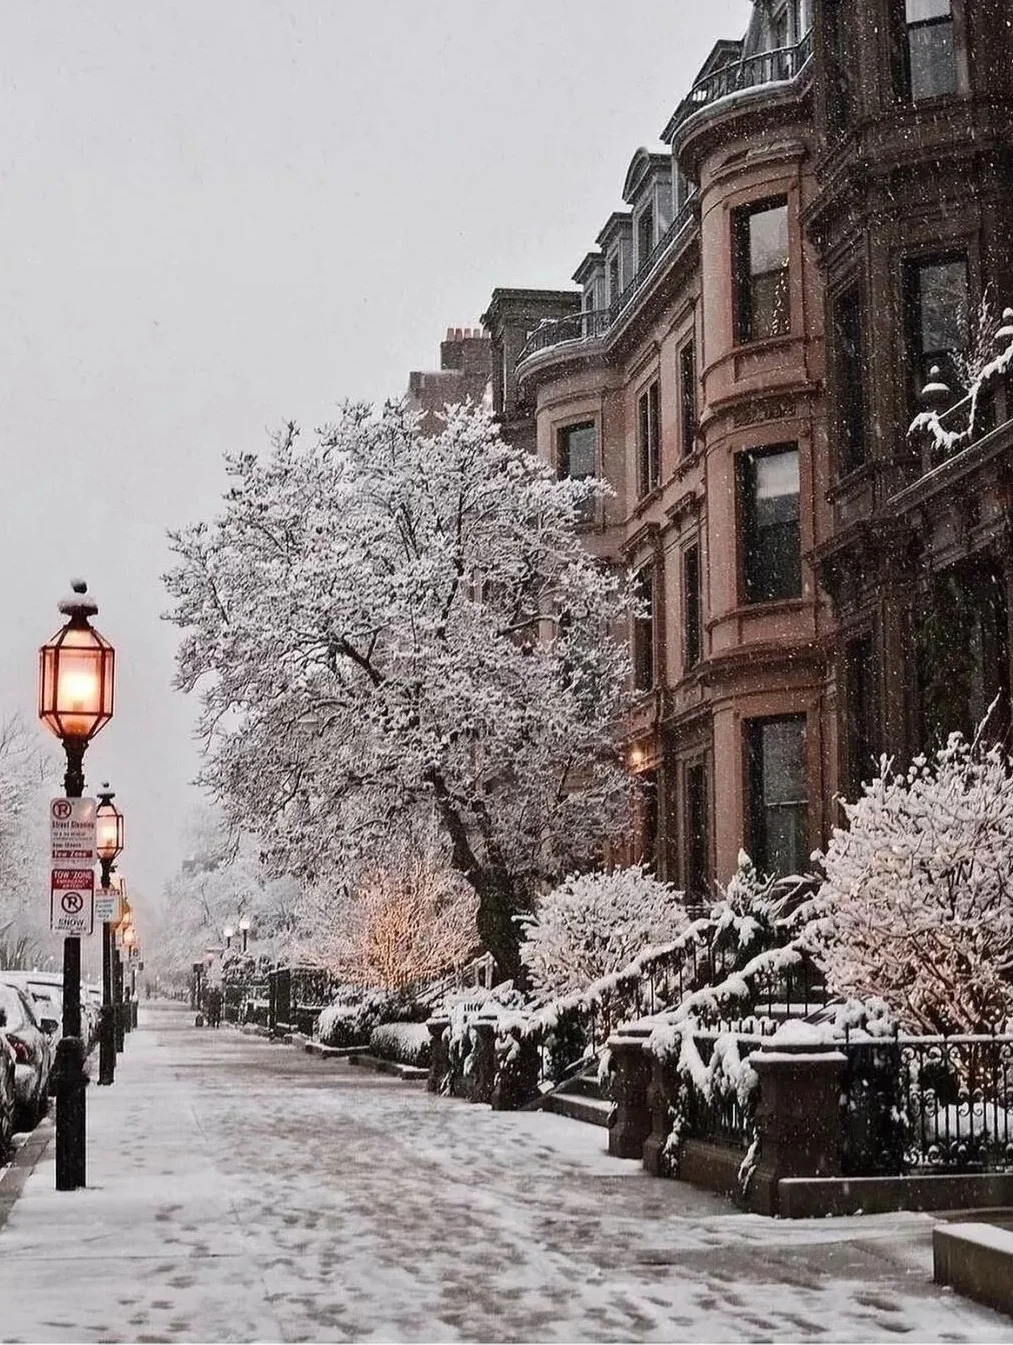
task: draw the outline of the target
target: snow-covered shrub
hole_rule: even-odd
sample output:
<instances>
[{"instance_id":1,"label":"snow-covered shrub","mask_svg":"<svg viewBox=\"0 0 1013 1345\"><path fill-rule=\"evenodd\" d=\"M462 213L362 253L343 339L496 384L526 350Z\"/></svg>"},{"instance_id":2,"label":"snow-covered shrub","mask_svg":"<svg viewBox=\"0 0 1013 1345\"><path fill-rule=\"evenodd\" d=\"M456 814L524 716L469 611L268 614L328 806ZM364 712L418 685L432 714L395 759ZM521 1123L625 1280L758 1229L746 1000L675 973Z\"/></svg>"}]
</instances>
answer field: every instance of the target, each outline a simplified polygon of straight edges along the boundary
<instances>
[{"instance_id":1,"label":"snow-covered shrub","mask_svg":"<svg viewBox=\"0 0 1013 1345\"><path fill-rule=\"evenodd\" d=\"M619 971L651 945L673 940L687 924L683 894L657 879L640 865L608 872L571 876L542 900L535 914L522 920L521 956L535 990L546 998L578 992L611 973Z\"/></svg>"},{"instance_id":2,"label":"snow-covered shrub","mask_svg":"<svg viewBox=\"0 0 1013 1345\"><path fill-rule=\"evenodd\" d=\"M382 1023L395 1022L412 1016L412 1007L403 997L385 990L345 989L340 991L332 1003L320 1013L314 1034L323 1045L335 1047L364 1046L369 1044L371 1032Z\"/></svg>"},{"instance_id":3,"label":"snow-covered shrub","mask_svg":"<svg viewBox=\"0 0 1013 1345\"><path fill-rule=\"evenodd\" d=\"M918 757L906 773L896 773L887 759L857 802L843 805L849 828L835 830L823 861L826 878L820 894L828 909L817 941L830 989L844 997L883 997L908 1026L930 1032L988 1032L1013 1017L1013 761L1003 749L954 735L932 758Z\"/></svg>"},{"instance_id":4,"label":"snow-covered shrub","mask_svg":"<svg viewBox=\"0 0 1013 1345\"><path fill-rule=\"evenodd\" d=\"M369 1046L373 1056L403 1064L428 1068L431 1054L431 1035L425 1023L398 1023L384 1023L373 1030L369 1039Z\"/></svg>"},{"instance_id":5,"label":"snow-covered shrub","mask_svg":"<svg viewBox=\"0 0 1013 1345\"><path fill-rule=\"evenodd\" d=\"M399 991L418 986L464 963L475 950L478 940L476 925L477 896L461 876L445 865L434 851L403 853L360 872L352 897L342 914L337 969L342 978L356 983Z\"/></svg>"}]
</instances>

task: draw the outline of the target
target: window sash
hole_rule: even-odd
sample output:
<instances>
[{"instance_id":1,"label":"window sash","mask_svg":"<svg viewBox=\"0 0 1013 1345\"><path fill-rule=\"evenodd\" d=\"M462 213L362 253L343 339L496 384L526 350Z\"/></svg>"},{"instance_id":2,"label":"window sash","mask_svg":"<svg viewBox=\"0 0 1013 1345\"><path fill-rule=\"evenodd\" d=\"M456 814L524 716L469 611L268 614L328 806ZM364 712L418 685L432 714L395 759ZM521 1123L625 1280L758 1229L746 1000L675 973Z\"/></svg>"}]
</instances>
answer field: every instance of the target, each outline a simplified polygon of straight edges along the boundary
<instances>
[{"instance_id":1,"label":"window sash","mask_svg":"<svg viewBox=\"0 0 1013 1345\"><path fill-rule=\"evenodd\" d=\"M863 309L859 288L855 286L839 296L835 303L833 327L835 342L836 380L836 421L838 444L838 470L843 475L862 465L866 459Z\"/></svg>"},{"instance_id":2,"label":"window sash","mask_svg":"<svg viewBox=\"0 0 1013 1345\"><path fill-rule=\"evenodd\" d=\"M744 574L747 602L781 601L801 597L801 560L800 501L797 448L780 447L774 450L743 454L741 471L744 535Z\"/></svg>"},{"instance_id":3,"label":"window sash","mask_svg":"<svg viewBox=\"0 0 1013 1345\"><path fill-rule=\"evenodd\" d=\"M638 489L640 496L647 495L659 485L661 474L661 456L660 385L657 379L638 398Z\"/></svg>"},{"instance_id":4,"label":"window sash","mask_svg":"<svg viewBox=\"0 0 1013 1345\"><path fill-rule=\"evenodd\" d=\"M700 551L698 546L693 546L684 553L683 566L684 621L685 637L684 653L686 671L692 669L702 658L703 644Z\"/></svg>"},{"instance_id":5,"label":"window sash","mask_svg":"<svg viewBox=\"0 0 1013 1345\"><path fill-rule=\"evenodd\" d=\"M564 427L558 431L558 473L561 478L583 480L597 475L597 439L596 424L592 421ZM588 522L594 519L595 501L587 498L577 507L577 522Z\"/></svg>"},{"instance_id":6,"label":"window sash","mask_svg":"<svg viewBox=\"0 0 1013 1345\"><path fill-rule=\"evenodd\" d=\"M693 897L701 897L708 893L710 873L709 854L709 798L706 766L699 762L689 766L686 771L686 826L687 852L686 881L687 894Z\"/></svg>"},{"instance_id":7,"label":"window sash","mask_svg":"<svg viewBox=\"0 0 1013 1345\"><path fill-rule=\"evenodd\" d=\"M905 0L907 74L908 92L913 102L954 94L957 88L956 56L952 7L948 0Z\"/></svg>"},{"instance_id":8,"label":"window sash","mask_svg":"<svg viewBox=\"0 0 1013 1345\"><path fill-rule=\"evenodd\" d=\"M791 333L790 294L790 252L786 198L781 198L740 208L733 217L735 283L737 290L737 340L741 343L772 338Z\"/></svg>"},{"instance_id":9,"label":"window sash","mask_svg":"<svg viewBox=\"0 0 1013 1345\"><path fill-rule=\"evenodd\" d=\"M697 390L695 342L691 341L681 348L679 359L680 375L680 402L682 423L681 430L683 457L691 455L695 449L697 425Z\"/></svg>"},{"instance_id":10,"label":"window sash","mask_svg":"<svg viewBox=\"0 0 1013 1345\"><path fill-rule=\"evenodd\" d=\"M782 876L805 871L808 865L808 802L805 777L806 723L804 714L748 721L747 744L749 760L751 850L754 861L761 872Z\"/></svg>"},{"instance_id":11,"label":"window sash","mask_svg":"<svg viewBox=\"0 0 1013 1345\"><path fill-rule=\"evenodd\" d=\"M633 667L634 689L638 691L649 691L654 687L656 674L654 645L655 583L653 568L648 566L637 572L635 583L638 601L642 610L633 620Z\"/></svg>"},{"instance_id":12,"label":"window sash","mask_svg":"<svg viewBox=\"0 0 1013 1345\"><path fill-rule=\"evenodd\" d=\"M966 254L948 254L941 256L917 259L908 264L906 304L912 357L913 391L916 399L929 377L931 368L937 365L954 392L954 402L961 383L953 359L954 353L966 348L968 337L970 296Z\"/></svg>"}]
</instances>

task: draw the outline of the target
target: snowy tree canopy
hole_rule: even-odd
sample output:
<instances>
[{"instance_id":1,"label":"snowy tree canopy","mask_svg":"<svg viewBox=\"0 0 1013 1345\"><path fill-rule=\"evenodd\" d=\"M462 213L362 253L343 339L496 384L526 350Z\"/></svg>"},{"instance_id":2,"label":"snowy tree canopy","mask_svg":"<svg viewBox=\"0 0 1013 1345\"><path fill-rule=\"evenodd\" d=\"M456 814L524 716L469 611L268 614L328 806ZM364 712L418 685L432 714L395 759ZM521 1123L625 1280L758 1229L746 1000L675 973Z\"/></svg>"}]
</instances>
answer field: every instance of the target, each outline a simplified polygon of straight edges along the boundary
<instances>
[{"instance_id":1,"label":"snowy tree canopy","mask_svg":"<svg viewBox=\"0 0 1013 1345\"><path fill-rule=\"evenodd\" d=\"M652 945L666 943L676 937L687 924L683 894L657 879L640 865L611 872L571 876L542 900L535 915L525 919L521 956L536 991L556 997L577 992L623 968Z\"/></svg>"},{"instance_id":2,"label":"snowy tree canopy","mask_svg":"<svg viewBox=\"0 0 1013 1345\"><path fill-rule=\"evenodd\" d=\"M26 965L38 957L46 938L40 920L39 894L45 889L49 838L43 833L48 823L48 810L44 801L55 772L54 761L38 748L36 737L17 716L0 722L0 968Z\"/></svg>"},{"instance_id":3,"label":"snowy tree canopy","mask_svg":"<svg viewBox=\"0 0 1013 1345\"><path fill-rule=\"evenodd\" d=\"M1013 1012L1013 762L999 746L987 749L954 733L933 758L917 758L906 774L895 773L887 759L858 802L844 805L850 829L835 830L823 862L826 876L820 895L829 908L820 951L830 989L846 996L885 999L909 1025L933 1032L979 1032L1001 1027Z\"/></svg>"},{"instance_id":4,"label":"snowy tree canopy","mask_svg":"<svg viewBox=\"0 0 1013 1345\"><path fill-rule=\"evenodd\" d=\"M275 863L311 881L335 871L352 855L369 858L382 850L394 821L419 810L435 815L450 844L452 865L476 888L479 936L509 975L519 970L514 914L529 906L534 891L596 858L603 837L620 831L628 793L616 738L628 676L627 645L614 637L631 604L628 584L588 556L575 527L583 502L608 488L595 481L558 480L537 458L503 442L485 410L469 405L448 408L443 430L426 439L404 405L344 407L337 421L308 443L289 425L263 461L248 453L228 460L231 483L221 516L171 536L178 563L165 579L174 604L168 617L185 631L178 657L178 686L201 690L207 757L203 778L236 823L256 831Z\"/></svg>"}]
</instances>

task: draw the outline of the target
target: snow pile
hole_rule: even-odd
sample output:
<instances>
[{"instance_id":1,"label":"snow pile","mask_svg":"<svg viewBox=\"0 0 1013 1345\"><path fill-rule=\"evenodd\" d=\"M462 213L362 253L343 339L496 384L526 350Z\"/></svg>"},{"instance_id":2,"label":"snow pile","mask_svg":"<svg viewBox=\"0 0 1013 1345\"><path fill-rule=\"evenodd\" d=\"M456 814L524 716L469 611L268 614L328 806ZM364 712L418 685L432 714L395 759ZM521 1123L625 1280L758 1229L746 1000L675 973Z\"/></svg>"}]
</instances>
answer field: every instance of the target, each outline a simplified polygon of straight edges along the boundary
<instances>
[{"instance_id":1,"label":"snow pile","mask_svg":"<svg viewBox=\"0 0 1013 1345\"><path fill-rule=\"evenodd\" d=\"M369 1044L371 1053L380 1058L404 1064L428 1068L431 1054L431 1035L425 1023L385 1023L375 1028L370 1035Z\"/></svg>"}]
</instances>

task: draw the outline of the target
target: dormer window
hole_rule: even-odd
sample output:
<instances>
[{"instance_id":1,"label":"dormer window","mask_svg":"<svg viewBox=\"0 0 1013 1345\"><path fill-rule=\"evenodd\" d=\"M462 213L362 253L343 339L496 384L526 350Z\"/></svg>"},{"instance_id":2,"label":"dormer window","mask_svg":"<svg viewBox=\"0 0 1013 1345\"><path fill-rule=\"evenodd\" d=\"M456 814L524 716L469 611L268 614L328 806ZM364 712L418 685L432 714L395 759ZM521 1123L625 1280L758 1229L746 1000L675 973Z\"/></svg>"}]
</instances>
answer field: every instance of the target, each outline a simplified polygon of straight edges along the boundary
<instances>
[{"instance_id":1,"label":"dormer window","mask_svg":"<svg viewBox=\"0 0 1013 1345\"><path fill-rule=\"evenodd\" d=\"M653 203L648 203L644 208L638 218L637 225L637 263L638 269L643 266L654 245L654 210Z\"/></svg>"},{"instance_id":2,"label":"dormer window","mask_svg":"<svg viewBox=\"0 0 1013 1345\"><path fill-rule=\"evenodd\" d=\"M616 302L621 292L621 267L620 254L617 249L609 258L608 267L608 298L610 306Z\"/></svg>"}]
</instances>

